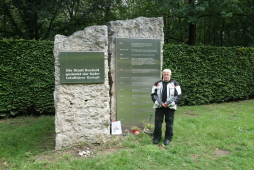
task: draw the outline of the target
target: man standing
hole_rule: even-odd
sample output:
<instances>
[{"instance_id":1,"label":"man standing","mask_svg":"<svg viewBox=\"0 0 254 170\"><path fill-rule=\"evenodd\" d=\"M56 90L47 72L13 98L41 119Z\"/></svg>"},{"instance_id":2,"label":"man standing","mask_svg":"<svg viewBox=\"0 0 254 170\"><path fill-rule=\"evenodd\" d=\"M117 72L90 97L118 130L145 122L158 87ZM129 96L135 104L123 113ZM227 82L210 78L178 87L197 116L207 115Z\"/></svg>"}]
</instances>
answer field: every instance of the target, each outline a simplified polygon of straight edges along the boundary
<instances>
[{"instance_id":1,"label":"man standing","mask_svg":"<svg viewBox=\"0 0 254 170\"><path fill-rule=\"evenodd\" d=\"M152 89L152 93L151 96L154 103L153 109L154 107L155 109L155 123L153 143L156 144L160 142L162 134L162 125L164 117L165 116L166 127L164 144L168 146L171 140L172 140L173 132L174 113L177 108L177 105L176 105L179 101L181 94L181 89L179 83L173 80L171 80L171 70L167 69L163 69L162 74L163 80L157 81L154 85Z\"/></svg>"}]
</instances>

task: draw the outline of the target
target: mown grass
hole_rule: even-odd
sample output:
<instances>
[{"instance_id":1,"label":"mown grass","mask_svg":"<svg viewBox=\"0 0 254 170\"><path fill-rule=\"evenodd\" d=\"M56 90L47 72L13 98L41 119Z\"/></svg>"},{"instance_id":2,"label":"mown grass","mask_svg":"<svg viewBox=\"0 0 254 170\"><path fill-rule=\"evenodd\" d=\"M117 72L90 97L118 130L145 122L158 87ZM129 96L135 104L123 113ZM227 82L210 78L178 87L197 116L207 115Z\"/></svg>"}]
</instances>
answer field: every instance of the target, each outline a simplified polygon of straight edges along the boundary
<instances>
[{"instance_id":1,"label":"mown grass","mask_svg":"<svg viewBox=\"0 0 254 170\"><path fill-rule=\"evenodd\" d=\"M0 120L0 169L59 169L63 170L72 169L80 169L129 170L136 169L134 170L185 169L199 169L222 170L226 169L233 170L249 170L254 169L254 141L254 113L254 100L247 100L245 101L197 106L188 106L180 107L176 113L175 118L174 131L175 135L172 142L169 146L164 146L162 141L157 145L153 145L151 136L144 133L137 135L132 134L128 136L114 136L107 142L99 146L83 143L71 148L67 148L60 151L54 151L54 116L42 116L38 118L28 117L23 117L14 119ZM88 148L95 153L86 157L78 155L78 150Z\"/></svg>"}]
</instances>

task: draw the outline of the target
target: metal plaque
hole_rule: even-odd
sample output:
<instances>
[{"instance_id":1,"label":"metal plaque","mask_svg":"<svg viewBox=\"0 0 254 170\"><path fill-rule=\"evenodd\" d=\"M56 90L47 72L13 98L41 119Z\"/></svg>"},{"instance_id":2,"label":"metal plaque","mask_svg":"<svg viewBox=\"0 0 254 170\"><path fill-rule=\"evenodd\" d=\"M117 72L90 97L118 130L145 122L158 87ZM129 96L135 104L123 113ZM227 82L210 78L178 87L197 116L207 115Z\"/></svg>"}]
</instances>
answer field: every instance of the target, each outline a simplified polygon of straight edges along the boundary
<instances>
[{"instance_id":1,"label":"metal plaque","mask_svg":"<svg viewBox=\"0 0 254 170\"><path fill-rule=\"evenodd\" d=\"M102 83L105 81L104 72L104 52L60 52L59 58L60 60L60 82L63 83Z\"/></svg>"},{"instance_id":2,"label":"metal plaque","mask_svg":"<svg viewBox=\"0 0 254 170\"><path fill-rule=\"evenodd\" d=\"M160 39L149 39L127 38L116 38L116 86L117 116L117 120L120 120L124 128L128 128L134 126L141 126L144 122L148 123L148 122L152 121L150 117L154 115L153 103L151 99L151 90L154 83L160 79L160 60L161 48Z\"/></svg>"}]
</instances>

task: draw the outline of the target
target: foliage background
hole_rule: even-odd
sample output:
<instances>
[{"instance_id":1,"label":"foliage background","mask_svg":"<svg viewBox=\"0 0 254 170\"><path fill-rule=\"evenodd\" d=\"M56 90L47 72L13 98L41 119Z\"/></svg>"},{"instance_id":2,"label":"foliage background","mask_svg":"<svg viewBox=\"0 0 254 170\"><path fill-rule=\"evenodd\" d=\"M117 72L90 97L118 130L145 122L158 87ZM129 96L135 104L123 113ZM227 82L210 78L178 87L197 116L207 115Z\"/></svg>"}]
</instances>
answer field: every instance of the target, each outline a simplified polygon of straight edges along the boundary
<instances>
[{"instance_id":1,"label":"foliage background","mask_svg":"<svg viewBox=\"0 0 254 170\"><path fill-rule=\"evenodd\" d=\"M165 43L178 44L201 45L226 46L237 46L254 47L254 1L252 0L162 0L158 1L154 0L46 0L0 0L0 39L5 38L47 40L53 40L56 34L66 35L70 35L74 32L93 25L106 25L109 21L133 19L141 16L146 17L163 17L164 23Z\"/></svg>"},{"instance_id":2,"label":"foliage background","mask_svg":"<svg viewBox=\"0 0 254 170\"><path fill-rule=\"evenodd\" d=\"M163 68L168 68L172 69L172 78L177 80L180 83L183 93L181 101L181 105L196 105L236 100L245 99L252 97L254 90L254 48L232 47L223 47L201 46L173 45L164 45L164 53Z\"/></svg>"},{"instance_id":3,"label":"foliage background","mask_svg":"<svg viewBox=\"0 0 254 170\"><path fill-rule=\"evenodd\" d=\"M31 114L33 115L43 113L53 113L54 111L53 99L54 83L54 67L53 46L53 42L49 41L45 41L15 40L9 39L11 40L6 40L0 41L0 62L1 60L0 69L0 116L14 115L18 113L23 114Z\"/></svg>"},{"instance_id":4,"label":"foliage background","mask_svg":"<svg viewBox=\"0 0 254 170\"><path fill-rule=\"evenodd\" d=\"M197 105L211 103L216 103L235 100L246 99L253 97L254 89L254 49L245 47L222 47L202 46L172 45L164 45L164 50L163 68L168 68L172 69L173 79L179 82L183 91L183 95L179 105ZM37 115L48 113L54 114L54 102L53 98L54 86L54 68L53 41L17 40L9 39L0 41L0 58L1 62L0 67L0 116L4 117L6 116L20 114Z\"/></svg>"}]
</instances>

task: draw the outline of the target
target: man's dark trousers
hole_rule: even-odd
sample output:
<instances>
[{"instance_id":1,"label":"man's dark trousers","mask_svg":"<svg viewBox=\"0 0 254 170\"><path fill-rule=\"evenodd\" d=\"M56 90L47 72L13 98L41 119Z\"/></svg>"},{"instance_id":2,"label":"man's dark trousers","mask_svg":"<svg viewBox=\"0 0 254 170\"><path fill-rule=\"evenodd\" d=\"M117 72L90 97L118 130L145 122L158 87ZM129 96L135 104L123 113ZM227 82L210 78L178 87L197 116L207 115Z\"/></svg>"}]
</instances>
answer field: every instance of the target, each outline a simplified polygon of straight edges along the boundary
<instances>
[{"instance_id":1,"label":"man's dark trousers","mask_svg":"<svg viewBox=\"0 0 254 170\"><path fill-rule=\"evenodd\" d=\"M167 139L171 141L173 134L173 129L174 115L175 111L174 109L164 108L156 108L155 115L155 129L153 135L154 133L154 139L161 139L162 133L162 125L164 117L165 114L166 130L165 135L165 139Z\"/></svg>"}]
</instances>

